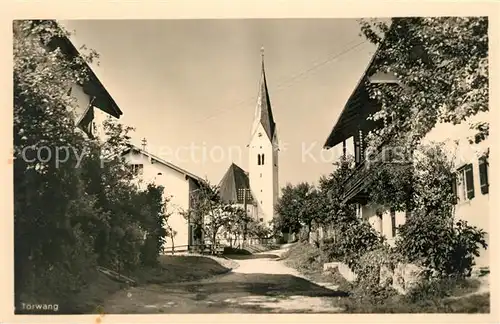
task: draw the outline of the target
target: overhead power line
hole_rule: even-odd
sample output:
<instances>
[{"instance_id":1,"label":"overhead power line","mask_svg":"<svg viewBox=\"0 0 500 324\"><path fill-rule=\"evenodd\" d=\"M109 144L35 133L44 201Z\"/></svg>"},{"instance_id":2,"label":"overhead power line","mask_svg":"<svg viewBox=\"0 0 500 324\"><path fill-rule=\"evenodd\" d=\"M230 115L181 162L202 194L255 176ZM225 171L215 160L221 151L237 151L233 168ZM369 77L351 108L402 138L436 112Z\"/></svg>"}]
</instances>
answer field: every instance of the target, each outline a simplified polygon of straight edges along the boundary
<instances>
[{"instance_id":1,"label":"overhead power line","mask_svg":"<svg viewBox=\"0 0 500 324\"><path fill-rule=\"evenodd\" d=\"M275 89L273 93L276 93L285 89L293 85L296 80L305 75L317 69L322 66L331 62L359 47L368 41L364 40L353 45L347 48L340 52L336 52L334 55L330 56L326 59L318 63L314 63L311 67L279 83ZM257 96L254 96L243 100L235 104L231 105L231 107L226 109L220 110L214 114L197 121L196 123L204 122L217 116L227 111L232 110L248 102L256 100ZM353 41L348 44L354 43Z\"/></svg>"}]
</instances>

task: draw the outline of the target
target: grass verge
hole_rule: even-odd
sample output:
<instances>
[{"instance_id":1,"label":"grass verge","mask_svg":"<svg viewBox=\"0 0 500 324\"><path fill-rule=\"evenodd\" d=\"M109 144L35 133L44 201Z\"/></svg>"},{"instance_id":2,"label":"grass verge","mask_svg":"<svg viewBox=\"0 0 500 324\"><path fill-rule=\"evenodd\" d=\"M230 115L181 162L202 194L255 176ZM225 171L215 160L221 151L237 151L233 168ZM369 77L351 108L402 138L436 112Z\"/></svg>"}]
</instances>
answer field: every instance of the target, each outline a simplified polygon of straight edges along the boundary
<instances>
[{"instance_id":1,"label":"grass verge","mask_svg":"<svg viewBox=\"0 0 500 324\"><path fill-rule=\"evenodd\" d=\"M179 282L194 281L208 278L225 273L231 270L235 265L234 261L216 257L194 256L170 256L166 255L159 258L159 266L155 267L141 267L132 273L126 274L135 280L138 286L142 286L150 284L165 284ZM95 280L85 287L83 287L76 298L77 301L73 307L66 307L63 313L76 314L99 313L104 302L112 295L122 289L127 288L126 284L119 283L96 271L95 276Z\"/></svg>"}]
</instances>

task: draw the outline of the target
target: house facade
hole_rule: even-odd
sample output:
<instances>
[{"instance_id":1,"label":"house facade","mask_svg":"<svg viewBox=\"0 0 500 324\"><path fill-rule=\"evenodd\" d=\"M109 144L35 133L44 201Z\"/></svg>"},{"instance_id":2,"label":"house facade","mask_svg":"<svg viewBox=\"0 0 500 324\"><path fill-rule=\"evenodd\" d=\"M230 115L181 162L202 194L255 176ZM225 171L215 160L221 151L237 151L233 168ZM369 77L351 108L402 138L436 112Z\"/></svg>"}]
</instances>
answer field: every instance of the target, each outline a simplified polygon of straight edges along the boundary
<instances>
[{"instance_id":1,"label":"house facade","mask_svg":"<svg viewBox=\"0 0 500 324\"><path fill-rule=\"evenodd\" d=\"M204 181L203 179L138 147L132 146L123 152L122 156L136 175L136 181L140 188L144 189L151 183L164 187L164 198L168 200L166 207L166 212L170 215L168 219L168 226L176 233L173 238L168 236L164 246L165 253L171 252L173 247L177 251L188 251L192 245L201 243L201 238L195 237L193 227L185 217L184 212L188 211L192 204L193 195Z\"/></svg>"},{"instance_id":2,"label":"house facade","mask_svg":"<svg viewBox=\"0 0 500 324\"><path fill-rule=\"evenodd\" d=\"M323 148L336 150L342 154L353 153L355 160L355 170L345 184L344 202L356 205L357 215L370 223L372 227L385 237L389 244L393 245L397 234L397 227L405 223L406 219L412 215L408 212L399 212L388 210L383 211L369 201L369 194L366 190L368 183L367 177L373 169L373 164L367 162L365 137L370 131L383 126L383 122L375 122L366 118L380 109L378 103L370 99L366 85L372 83L382 83L398 85L398 81L393 75L373 73L371 68L373 64L373 59L346 103ZM486 155L489 147L489 138L477 144L472 144L468 141L474 135L468 124L478 121L488 121L488 112L477 115L457 125L446 123L438 123L423 139L421 144L444 143L448 154L454 163L458 179L455 189L458 199L454 212L456 219L466 220L470 224L489 232L489 188L488 175L489 163ZM480 256L475 260L477 267L485 267L489 265L489 252L482 250ZM382 154L383 145L378 154Z\"/></svg>"}]
</instances>

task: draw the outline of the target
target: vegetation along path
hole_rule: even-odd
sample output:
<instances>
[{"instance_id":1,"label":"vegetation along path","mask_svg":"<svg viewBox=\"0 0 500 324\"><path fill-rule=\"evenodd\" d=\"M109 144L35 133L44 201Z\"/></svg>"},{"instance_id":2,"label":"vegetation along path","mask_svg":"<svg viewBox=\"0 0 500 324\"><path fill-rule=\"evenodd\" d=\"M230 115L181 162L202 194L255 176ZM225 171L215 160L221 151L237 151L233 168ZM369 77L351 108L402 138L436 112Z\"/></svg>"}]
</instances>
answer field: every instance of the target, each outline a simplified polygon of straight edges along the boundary
<instances>
[{"instance_id":1,"label":"vegetation along path","mask_svg":"<svg viewBox=\"0 0 500 324\"><path fill-rule=\"evenodd\" d=\"M342 310L332 306L331 299L345 296L345 293L338 291L333 287L312 282L302 276L295 270L286 266L279 258L287 248L248 255L240 255L232 257L239 265L231 272L203 280L179 283L159 284L149 284L145 286L131 288L118 292L109 298L104 307L107 313L235 313L248 312L307 313L305 312L324 313L338 312Z\"/></svg>"}]
</instances>

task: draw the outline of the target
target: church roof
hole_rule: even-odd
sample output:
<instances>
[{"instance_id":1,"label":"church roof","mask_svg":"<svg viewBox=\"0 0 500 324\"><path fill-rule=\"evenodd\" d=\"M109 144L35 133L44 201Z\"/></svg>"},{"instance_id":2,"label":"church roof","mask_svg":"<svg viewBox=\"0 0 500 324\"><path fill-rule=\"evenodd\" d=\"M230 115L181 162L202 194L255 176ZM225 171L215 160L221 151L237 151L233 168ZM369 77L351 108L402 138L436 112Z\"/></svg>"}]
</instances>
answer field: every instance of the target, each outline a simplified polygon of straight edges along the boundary
<instances>
[{"instance_id":1,"label":"church roof","mask_svg":"<svg viewBox=\"0 0 500 324\"><path fill-rule=\"evenodd\" d=\"M246 172L236 164L232 163L223 177L219 185L220 189L219 188L220 195L223 200L227 202L234 202L243 203L242 193L246 188L247 192L247 202L251 200L250 187L249 182L249 178Z\"/></svg>"},{"instance_id":2,"label":"church roof","mask_svg":"<svg viewBox=\"0 0 500 324\"><path fill-rule=\"evenodd\" d=\"M264 129L270 140L272 141L275 130L275 122L273 117L269 95L268 90L266 79L264 63L264 57L262 52L262 58L261 79L259 89L258 99L257 106L257 118L259 118L262 125Z\"/></svg>"}]
</instances>

